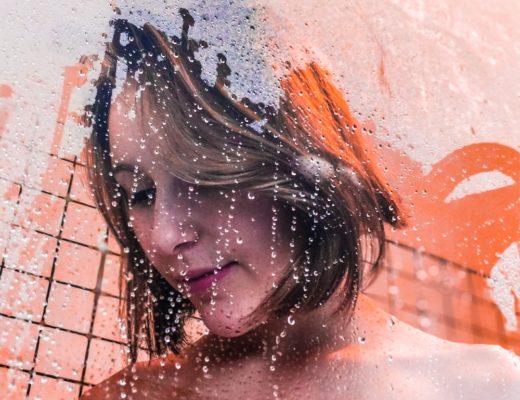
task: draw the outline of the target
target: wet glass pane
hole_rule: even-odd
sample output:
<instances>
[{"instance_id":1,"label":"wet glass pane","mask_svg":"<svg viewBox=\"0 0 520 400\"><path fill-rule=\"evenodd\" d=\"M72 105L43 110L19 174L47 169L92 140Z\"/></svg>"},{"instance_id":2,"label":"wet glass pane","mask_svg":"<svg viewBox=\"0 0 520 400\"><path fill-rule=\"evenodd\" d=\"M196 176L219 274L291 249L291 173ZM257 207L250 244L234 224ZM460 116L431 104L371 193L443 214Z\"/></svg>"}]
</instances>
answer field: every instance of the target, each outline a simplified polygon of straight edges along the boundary
<instances>
[{"instance_id":1,"label":"wet glass pane","mask_svg":"<svg viewBox=\"0 0 520 400\"><path fill-rule=\"evenodd\" d=\"M515 399L520 391L520 205L520 160L519 5L510 1L332 1L208 0L148 2L113 0L25 2L5 1L1 5L0 134L0 394L2 399L297 399Z\"/></svg>"}]
</instances>

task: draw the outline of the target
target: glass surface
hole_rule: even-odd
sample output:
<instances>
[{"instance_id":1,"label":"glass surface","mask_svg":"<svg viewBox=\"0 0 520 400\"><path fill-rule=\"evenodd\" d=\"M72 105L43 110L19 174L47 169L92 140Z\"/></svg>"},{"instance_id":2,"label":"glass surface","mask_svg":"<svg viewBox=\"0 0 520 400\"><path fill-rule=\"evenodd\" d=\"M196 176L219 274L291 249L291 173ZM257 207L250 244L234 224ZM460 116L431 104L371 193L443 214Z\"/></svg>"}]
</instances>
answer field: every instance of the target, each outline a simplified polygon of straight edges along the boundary
<instances>
[{"instance_id":1,"label":"glass surface","mask_svg":"<svg viewBox=\"0 0 520 400\"><path fill-rule=\"evenodd\" d=\"M519 238L520 161L519 4L510 0L425 2L406 0L368 1L253 1L92 1L16 2L2 2L0 97L0 249L0 394L3 399L72 399L109 388L108 398L166 398L176 392L179 398L416 398L426 392L434 398L515 398L520 386L520 271ZM129 304L154 304L144 288L156 289L166 281L157 318L165 328L154 341L138 340L131 351L132 332L126 324ZM180 303L193 308L184 325L186 339L175 355L170 350L180 328L173 320ZM356 262L362 279L350 288L338 266ZM110 80L112 95L105 109L100 98L102 79ZM349 322L348 306L357 284L360 288L353 320ZM99 211L122 212L113 230ZM100 206L92 191L110 187L113 191ZM371 281L369 272L381 245L386 250ZM334 276L340 285L330 300L325 294ZM339 292L347 299L347 308L335 315ZM279 287L278 297L261 310L262 302ZM94 167L106 169L106 182L95 178ZM98 147L84 147L97 128ZM133 270L120 268L124 259L135 260ZM109 164L91 160L97 150ZM318 252L328 244L332 257ZM144 320L152 309L142 306ZM384 221L384 236L376 236ZM109 121L101 116L109 108Z\"/></svg>"}]
</instances>

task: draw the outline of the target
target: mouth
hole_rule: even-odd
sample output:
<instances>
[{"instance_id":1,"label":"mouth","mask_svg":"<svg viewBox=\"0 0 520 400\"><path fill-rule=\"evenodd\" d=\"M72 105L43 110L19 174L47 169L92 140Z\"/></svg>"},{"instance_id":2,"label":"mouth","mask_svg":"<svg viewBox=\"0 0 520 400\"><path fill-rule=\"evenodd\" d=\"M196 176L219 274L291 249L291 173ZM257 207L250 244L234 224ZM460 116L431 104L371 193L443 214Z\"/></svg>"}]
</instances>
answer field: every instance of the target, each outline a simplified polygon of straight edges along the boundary
<instances>
[{"instance_id":1,"label":"mouth","mask_svg":"<svg viewBox=\"0 0 520 400\"><path fill-rule=\"evenodd\" d=\"M237 265L236 261L232 261L219 268L218 268L192 276L190 276L186 279L182 281L182 285L184 285L188 290L190 294L196 294L204 292L211 288L215 283L225 278L233 269L233 267Z\"/></svg>"}]
</instances>

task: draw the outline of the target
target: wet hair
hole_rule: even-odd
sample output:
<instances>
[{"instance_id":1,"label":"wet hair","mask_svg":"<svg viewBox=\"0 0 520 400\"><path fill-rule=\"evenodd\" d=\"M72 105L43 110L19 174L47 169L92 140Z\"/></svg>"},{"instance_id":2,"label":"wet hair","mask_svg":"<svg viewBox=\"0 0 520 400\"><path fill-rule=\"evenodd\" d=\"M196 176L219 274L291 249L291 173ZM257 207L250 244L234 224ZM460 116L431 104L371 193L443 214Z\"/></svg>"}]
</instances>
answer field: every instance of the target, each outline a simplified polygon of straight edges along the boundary
<instances>
[{"instance_id":1,"label":"wet hair","mask_svg":"<svg viewBox=\"0 0 520 400\"><path fill-rule=\"evenodd\" d=\"M170 38L149 24L138 27L124 20L113 20L115 31L112 42L108 44L97 86L95 102L91 109L92 134L87 144L89 170L97 204L122 248L123 315L126 320L131 361L136 361L138 347L144 347L153 355L180 351L184 341L184 322L195 310L190 301L169 284L155 269L138 242L128 218L129 199L113 178L109 136L109 119L118 63L126 66L127 77L146 89L141 98L142 113L146 113L144 101L148 101L148 109L161 108L166 116L165 134L158 157L166 161L171 173L184 181L198 185L268 194L286 204L294 213L305 236L300 252L254 314L285 315L290 312L306 312L323 304L338 290L343 298L341 308L351 312L362 287L378 270L384 251L385 237L384 222L398 227L403 221L397 196L383 180L363 140L363 128L357 123L340 91L334 86L327 72L316 63L290 68L280 83L283 94L278 108L230 96L228 78L231 71L223 54L219 54L216 83L211 86L201 78L201 63L197 61L196 52L207 43L190 40L189 29L195 22L186 10L180 10L184 22L181 36Z\"/></svg>"}]
</instances>

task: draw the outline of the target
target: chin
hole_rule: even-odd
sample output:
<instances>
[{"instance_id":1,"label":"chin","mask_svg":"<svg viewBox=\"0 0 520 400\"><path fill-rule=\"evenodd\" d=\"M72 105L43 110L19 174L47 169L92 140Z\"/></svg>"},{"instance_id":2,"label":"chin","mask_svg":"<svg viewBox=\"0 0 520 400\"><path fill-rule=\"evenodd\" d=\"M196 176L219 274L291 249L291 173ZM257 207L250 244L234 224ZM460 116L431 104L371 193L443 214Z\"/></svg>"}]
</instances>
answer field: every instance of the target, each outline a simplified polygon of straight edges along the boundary
<instances>
[{"instance_id":1,"label":"chin","mask_svg":"<svg viewBox=\"0 0 520 400\"><path fill-rule=\"evenodd\" d=\"M231 312L228 310L220 310L216 308L208 311L200 310L202 320L207 328L212 334L223 337L230 338L238 337L243 335L255 328L255 326L250 321L248 324L248 314L236 313Z\"/></svg>"}]
</instances>

